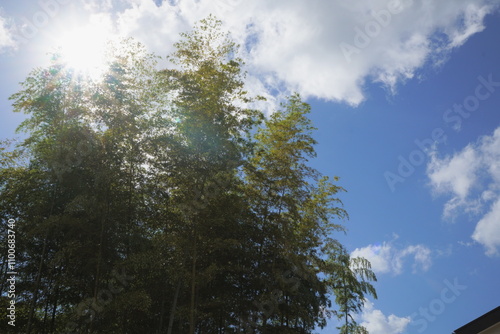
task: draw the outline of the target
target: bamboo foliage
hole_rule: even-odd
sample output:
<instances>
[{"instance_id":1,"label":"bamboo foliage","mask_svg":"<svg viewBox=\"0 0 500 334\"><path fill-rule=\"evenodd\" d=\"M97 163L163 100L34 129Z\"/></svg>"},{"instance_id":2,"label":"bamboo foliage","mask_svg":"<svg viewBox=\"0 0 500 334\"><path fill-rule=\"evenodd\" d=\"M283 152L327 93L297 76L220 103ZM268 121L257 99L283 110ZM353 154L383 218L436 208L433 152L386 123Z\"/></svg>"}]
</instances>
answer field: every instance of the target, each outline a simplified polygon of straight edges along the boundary
<instances>
[{"instance_id":1,"label":"bamboo foliage","mask_svg":"<svg viewBox=\"0 0 500 334\"><path fill-rule=\"evenodd\" d=\"M91 80L71 70L55 54L50 67L33 70L12 99L15 111L28 114L18 130L26 134L25 140L10 147L4 142L0 147L0 218L17 220L19 283L17 331L32 333L311 333L315 328L325 326L328 318L322 310L332 306L331 292L348 327L353 314L360 311L366 295L376 295L371 283L375 278L366 259L350 259L334 235L345 232L344 221L348 217L338 197L344 191L336 177L330 178L311 167L310 162L315 156L314 126L308 117L310 106L294 94L266 120L262 112L251 108L253 102L260 99L246 93L242 59L237 57L237 46L221 29L221 22L211 16L195 25L193 31L182 34L175 51L168 59L175 66L160 69L157 56L148 53L143 46L130 39L111 46L112 62L101 80ZM6 260L3 256L0 264L1 274L6 275ZM2 284L1 305L8 303ZM12 328L2 327L2 333L12 333Z\"/></svg>"}]
</instances>

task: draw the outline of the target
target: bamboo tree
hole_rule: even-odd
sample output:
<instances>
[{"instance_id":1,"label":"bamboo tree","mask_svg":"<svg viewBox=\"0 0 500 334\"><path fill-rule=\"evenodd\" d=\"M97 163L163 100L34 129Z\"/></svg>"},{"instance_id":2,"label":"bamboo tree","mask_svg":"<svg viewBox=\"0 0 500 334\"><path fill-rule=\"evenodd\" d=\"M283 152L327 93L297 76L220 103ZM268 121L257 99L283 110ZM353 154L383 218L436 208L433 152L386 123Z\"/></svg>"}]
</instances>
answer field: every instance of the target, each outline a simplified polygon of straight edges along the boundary
<instances>
[{"instance_id":1,"label":"bamboo tree","mask_svg":"<svg viewBox=\"0 0 500 334\"><path fill-rule=\"evenodd\" d=\"M51 310L50 330L61 334L70 321L78 332L124 332L233 333L244 331L259 333L310 333L327 322L320 311L329 306L329 292L333 291L348 327L352 325L351 315L358 311L364 295L374 293L368 263L344 257L334 233L345 231L341 221L348 216L337 196L345 190L310 166L315 155L314 127L308 117L311 107L295 94L261 126L264 114L249 107L254 100L245 91L243 61L237 57L237 46L221 29L221 22L210 16L182 35L170 60L176 67L157 70L156 57L130 39L112 47L110 66L101 80L91 81L67 68L57 54L48 68L34 70L25 81L22 90L13 97L15 111L28 113L28 118L19 127L29 135L12 153L0 153L0 214L2 219L18 217L20 233L25 240L22 252L22 289L27 292L20 301L30 332L45 332ZM125 269L127 279L115 277L114 269ZM103 302L99 296L111 293L111 297Z\"/></svg>"},{"instance_id":2,"label":"bamboo tree","mask_svg":"<svg viewBox=\"0 0 500 334\"><path fill-rule=\"evenodd\" d=\"M205 289L202 278L218 265L206 261L202 256L210 246L211 240L206 238L206 232L217 217L210 214L214 205L219 205L220 198L231 189L235 190L237 169L242 163L249 144L244 137L258 118L259 112L237 106L239 102L249 102L243 87L241 69L241 60L233 57L235 46L219 29L221 22L210 16L191 32L182 34L183 40L175 45L177 49L169 59L181 69L161 71L161 74L169 89L173 89L176 95L171 117L177 120L175 127L164 138L170 145L161 149L168 149L170 153L165 159L171 167L169 181L176 190L171 195L172 205L178 209L180 223L187 225L180 237L188 241L190 249L184 252L190 254L190 268L184 268L189 278L189 333L194 333L198 322L196 318L197 310L204 300L197 297L196 293Z\"/></svg>"},{"instance_id":3,"label":"bamboo tree","mask_svg":"<svg viewBox=\"0 0 500 334\"><path fill-rule=\"evenodd\" d=\"M328 249L329 258L327 262L329 273L327 280L329 286L335 297L335 301L339 308L335 313L337 317L343 325L338 328L341 334L368 334L367 330L356 322L354 315L361 312L368 296L377 297L376 291L371 282L375 282L377 279L371 268L370 262L363 258L352 258L342 246Z\"/></svg>"},{"instance_id":4,"label":"bamboo tree","mask_svg":"<svg viewBox=\"0 0 500 334\"><path fill-rule=\"evenodd\" d=\"M258 265L263 273L271 271L276 273L261 289L270 291L260 297L260 303L273 302L274 308L261 313L261 328L275 328L278 320L282 328L296 328L307 332L313 329L316 324L325 325L319 314L319 309L327 304L326 287L319 279L320 269L319 249L329 242L327 236L336 231L342 231L343 227L335 219L343 219L346 215L345 211L337 205L339 201L335 196L342 188L331 183L317 171L308 165L308 160L315 157L314 146L316 142L311 135L315 129L307 117L311 107L302 101L298 95L292 95L282 109L273 114L256 136L255 152L246 169L248 195L253 201L252 206L263 235Z\"/></svg>"}]
</instances>

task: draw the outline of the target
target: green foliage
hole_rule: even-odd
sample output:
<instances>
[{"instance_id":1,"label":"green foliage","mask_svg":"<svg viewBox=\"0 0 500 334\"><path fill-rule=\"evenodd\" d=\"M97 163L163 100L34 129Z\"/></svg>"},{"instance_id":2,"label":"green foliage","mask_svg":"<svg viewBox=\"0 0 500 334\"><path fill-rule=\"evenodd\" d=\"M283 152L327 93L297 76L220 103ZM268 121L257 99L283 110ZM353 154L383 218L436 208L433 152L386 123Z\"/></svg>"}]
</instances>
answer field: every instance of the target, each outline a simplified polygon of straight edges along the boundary
<instances>
[{"instance_id":1,"label":"green foliage","mask_svg":"<svg viewBox=\"0 0 500 334\"><path fill-rule=\"evenodd\" d=\"M295 94L265 121L262 112L247 107L259 97L250 97L244 88L243 61L236 56L237 46L220 30L221 22L210 16L181 38L169 59L176 68L158 69L157 58L131 39L111 46L112 62L101 80L90 80L66 67L56 54L48 68L35 69L23 83L22 90L12 96L14 111L27 113L28 117L19 127L28 137L10 149L8 143L0 144L0 216L3 221L16 219L17 250L19 330L28 333L170 333L310 333L328 320L323 310L331 306L330 293L334 293L338 317L359 312L366 294L376 295L369 281L376 280L366 259L350 259L335 238L335 233L346 231L341 222L348 217L337 196L345 190L310 166L309 160L315 157L314 128L307 117L311 107ZM6 272L5 231L0 231L2 279ZM357 324L348 321L345 326L352 328Z\"/></svg>"},{"instance_id":2,"label":"green foliage","mask_svg":"<svg viewBox=\"0 0 500 334\"><path fill-rule=\"evenodd\" d=\"M340 334L363 334L368 333L365 328L357 323L354 315L361 312L367 297L370 295L377 299L376 291L371 283L377 280L375 275L371 269L371 265L369 261L363 258L352 258L342 246L337 244L332 248L327 248L325 253L329 255L326 263L327 283L335 298L335 303L340 307L334 313L342 325L338 327Z\"/></svg>"}]
</instances>

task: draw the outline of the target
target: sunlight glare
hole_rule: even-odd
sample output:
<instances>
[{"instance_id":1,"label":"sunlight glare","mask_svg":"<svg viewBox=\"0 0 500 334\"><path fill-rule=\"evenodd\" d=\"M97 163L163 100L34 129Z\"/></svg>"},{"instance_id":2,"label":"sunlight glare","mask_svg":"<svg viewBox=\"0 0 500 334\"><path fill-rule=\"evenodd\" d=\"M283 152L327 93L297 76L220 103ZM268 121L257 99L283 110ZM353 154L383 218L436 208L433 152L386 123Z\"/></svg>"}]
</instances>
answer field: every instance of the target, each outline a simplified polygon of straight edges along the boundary
<instances>
[{"instance_id":1,"label":"sunlight glare","mask_svg":"<svg viewBox=\"0 0 500 334\"><path fill-rule=\"evenodd\" d=\"M97 79L106 70L108 59L107 58L108 45L111 40L111 34L105 25L101 24L87 25L89 26L80 27L65 34L61 39L59 43L60 47L61 56L66 65L79 73L87 76L93 79Z\"/></svg>"}]
</instances>

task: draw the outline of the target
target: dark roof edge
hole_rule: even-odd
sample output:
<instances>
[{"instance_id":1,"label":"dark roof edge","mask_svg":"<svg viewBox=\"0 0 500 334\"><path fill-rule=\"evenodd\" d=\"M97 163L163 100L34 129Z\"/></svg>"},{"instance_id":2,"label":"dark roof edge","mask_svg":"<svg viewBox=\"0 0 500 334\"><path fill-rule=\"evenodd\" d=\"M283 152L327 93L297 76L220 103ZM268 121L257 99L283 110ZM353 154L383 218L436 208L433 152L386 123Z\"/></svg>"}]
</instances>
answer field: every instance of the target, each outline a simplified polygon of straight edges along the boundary
<instances>
[{"instance_id":1,"label":"dark roof edge","mask_svg":"<svg viewBox=\"0 0 500 334\"><path fill-rule=\"evenodd\" d=\"M500 305L494 309L486 313L475 319L463 326L455 330L452 334L469 334L478 333L494 325L500 321Z\"/></svg>"}]
</instances>

